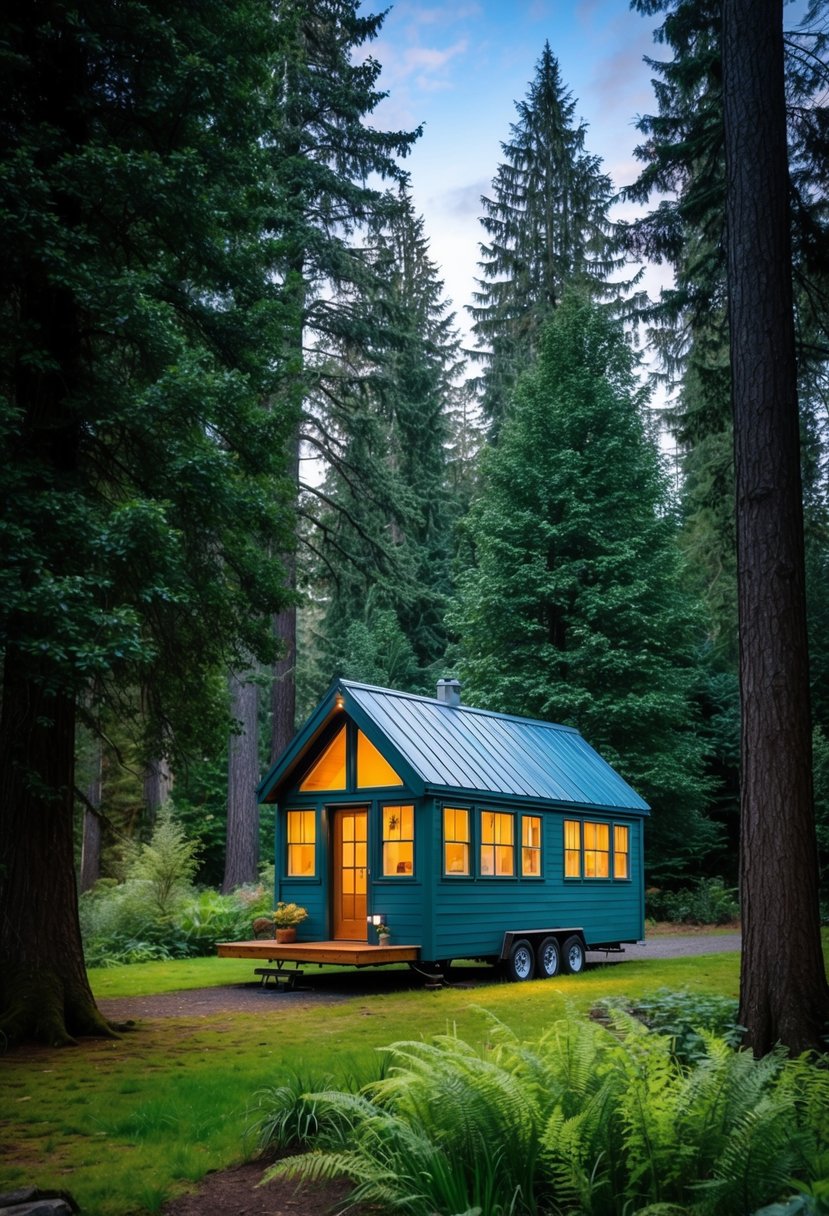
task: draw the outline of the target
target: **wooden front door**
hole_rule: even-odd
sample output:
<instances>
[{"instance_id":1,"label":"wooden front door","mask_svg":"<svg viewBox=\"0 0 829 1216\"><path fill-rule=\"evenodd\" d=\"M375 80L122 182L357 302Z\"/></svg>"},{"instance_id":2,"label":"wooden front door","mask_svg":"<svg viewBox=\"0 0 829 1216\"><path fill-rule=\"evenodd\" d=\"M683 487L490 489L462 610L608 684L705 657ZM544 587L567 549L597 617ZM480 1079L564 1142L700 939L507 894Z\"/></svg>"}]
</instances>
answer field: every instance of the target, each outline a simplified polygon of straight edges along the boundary
<instances>
[{"instance_id":1,"label":"wooden front door","mask_svg":"<svg viewBox=\"0 0 829 1216\"><path fill-rule=\"evenodd\" d=\"M333 840L333 939L366 941L367 935L367 809L353 808L334 810Z\"/></svg>"}]
</instances>

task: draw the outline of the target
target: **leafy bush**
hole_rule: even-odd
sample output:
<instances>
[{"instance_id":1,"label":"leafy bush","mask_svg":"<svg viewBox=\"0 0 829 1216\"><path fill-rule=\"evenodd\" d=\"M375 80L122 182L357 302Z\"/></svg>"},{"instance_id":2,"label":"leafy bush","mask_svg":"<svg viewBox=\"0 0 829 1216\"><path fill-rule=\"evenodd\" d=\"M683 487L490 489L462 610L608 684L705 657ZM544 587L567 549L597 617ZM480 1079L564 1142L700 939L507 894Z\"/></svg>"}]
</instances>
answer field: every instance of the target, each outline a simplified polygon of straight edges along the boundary
<instances>
[{"instance_id":1,"label":"leafy bush","mask_svg":"<svg viewBox=\"0 0 829 1216\"><path fill-rule=\"evenodd\" d=\"M278 1162L266 1175L306 1178L348 1177L355 1185L351 1200L419 1216L485 1213L489 1216L535 1216L542 1211L590 1216L740 1216L789 1196L802 1179L802 1195L818 1195L824 1168L829 1115L829 1071L776 1052L759 1061L704 1031L705 1054L690 1066L672 1054L671 1040L618 1011L610 1029L576 1019L557 1023L536 1041L520 1043L504 1026L497 1026L491 1043L479 1051L453 1036L391 1045L387 1075L357 1092L330 1089L309 1093L282 1086L274 1108L262 1113L263 1140L282 1145L290 1138L314 1149ZM820 1210L785 1206L784 1212Z\"/></svg>"},{"instance_id":2,"label":"leafy bush","mask_svg":"<svg viewBox=\"0 0 829 1216\"><path fill-rule=\"evenodd\" d=\"M676 923L708 924L725 924L739 918L739 906L735 889L726 887L721 878L702 878L695 887L672 891L649 889L646 893L646 914L650 919L668 921Z\"/></svg>"},{"instance_id":3,"label":"leafy bush","mask_svg":"<svg viewBox=\"0 0 829 1216\"><path fill-rule=\"evenodd\" d=\"M737 1024L738 1002L732 998L661 988L650 997L632 1004L610 999L598 1003L597 1010L604 1020L610 1019L620 1008L639 1019L650 1029L671 1039L675 1057L688 1064L704 1059L707 1054L707 1033L716 1035L733 1048L739 1048L746 1030Z\"/></svg>"},{"instance_id":4,"label":"leafy bush","mask_svg":"<svg viewBox=\"0 0 829 1216\"><path fill-rule=\"evenodd\" d=\"M197 863L197 847L187 839L169 809L159 816L151 841L132 850L128 857L125 881L119 885L109 878L81 897L79 905L86 960L88 966L108 966L211 954L217 942L250 937L253 918L272 911L272 888L263 883L241 888L226 896L210 889L197 891L191 882Z\"/></svg>"}]
</instances>

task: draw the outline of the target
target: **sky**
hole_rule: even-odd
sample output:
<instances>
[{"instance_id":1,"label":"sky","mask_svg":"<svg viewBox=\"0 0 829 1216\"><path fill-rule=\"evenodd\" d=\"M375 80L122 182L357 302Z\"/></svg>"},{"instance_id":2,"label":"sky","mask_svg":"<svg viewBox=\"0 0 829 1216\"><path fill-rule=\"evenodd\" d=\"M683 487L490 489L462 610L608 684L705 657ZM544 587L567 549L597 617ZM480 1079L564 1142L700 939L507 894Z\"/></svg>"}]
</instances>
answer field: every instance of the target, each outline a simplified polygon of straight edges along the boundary
<instances>
[{"instance_id":1,"label":"sky","mask_svg":"<svg viewBox=\"0 0 829 1216\"><path fill-rule=\"evenodd\" d=\"M650 70L642 57L667 58L666 49L652 41L657 17L646 18L630 10L627 0L457 0L453 3L396 0L369 52L383 67L379 85L389 93L371 120L384 128L411 129L423 123L424 131L407 160L415 207L424 217L433 260L438 264L462 332L467 335L470 323L464 309L474 291L479 242L482 238L480 196L488 192L502 155L500 146L516 117L515 102L525 97L546 39L559 63L562 80L576 101L575 117L587 123L586 150L600 157L616 188L634 181L638 171L633 151L640 138L635 126L636 116L655 111ZM650 270L644 285L655 291L666 278L666 271ZM614 215L631 214L631 207L617 208ZM364 5L365 11L378 12L381 5Z\"/></svg>"}]
</instances>

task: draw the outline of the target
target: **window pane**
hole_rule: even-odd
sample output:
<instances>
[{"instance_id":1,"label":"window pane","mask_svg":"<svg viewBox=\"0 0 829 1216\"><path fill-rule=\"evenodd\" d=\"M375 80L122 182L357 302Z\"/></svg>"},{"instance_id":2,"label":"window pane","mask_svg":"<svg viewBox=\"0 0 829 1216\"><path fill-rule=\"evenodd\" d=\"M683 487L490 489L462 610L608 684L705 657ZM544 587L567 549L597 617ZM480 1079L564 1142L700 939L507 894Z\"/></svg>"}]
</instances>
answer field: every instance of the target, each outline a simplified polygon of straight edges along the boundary
<instances>
[{"instance_id":1,"label":"window pane","mask_svg":"<svg viewBox=\"0 0 829 1216\"><path fill-rule=\"evenodd\" d=\"M583 864L584 868L583 873L586 878L610 878L609 833L609 825L605 823L585 822L583 825L584 839Z\"/></svg>"},{"instance_id":2,"label":"window pane","mask_svg":"<svg viewBox=\"0 0 829 1216\"><path fill-rule=\"evenodd\" d=\"M541 818L537 816L522 816L522 872L523 876L539 877L541 873Z\"/></svg>"},{"instance_id":3,"label":"window pane","mask_svg":"<svg viewBox=\"0 0 829 1216\"><path fill-rule=\"evenodd\" d=\"M301 784L299 790L306 791L331 790L344 790L346 786L346 728L342 728L326 748Z\"/></svg>"},{"instance_id":4,"label":"window pane","mask_svg":"<svg viewBox=\"0 0 829 1216\"><path fill-rule=\"evenodd\" d=\"M616 825L614 829L614 877L618 879L627 879L629 875L629 829L625 826Z\"/></svg>"},{"instance_id":5,"label":"window pane","mask_svg":"<svg viewBox=\"0 0 829 1216\"><path fill-rule=\"evenodd\" d=\"M444 873L454 875L470 875L469 851L470 829L468 809L445 807L443 814L444 840Z\"/></svg>"},{"instance_id":6,"label":"window pane","mask_svg":"<svg viewBox=\"0 0 829 1216\"><path fill-rule=\"evenodd\" d=\"M582 878L581 855L581 821L564 820L564 875L568 878Z\"/></svg>"},{"instance_id":7,"label":"window pane","mask_svg":"<svg viewBox=\"0 0 829 1216\"><path fill-rule=\"evenodd\" d=\"M514 818L513 814L488 811L481 811L481 820L480 874L485 875L513 876L515 872L514 852Z\"/></svg>"},{"instance_id":8,"label":"window pane","mask_svg":"<svg viewBox=\"0 0 829 1216\"><path fill-rule=\"evenodd\" d=\"M403 785L403 781L370 740L364 735L362 731L358 731L357 740L357 784L358 788L397 786Z\"/></svg>"},{"instance_id":9,"label":"window pane","mask_svg":"<svg viewBox=\"0 0 829 1216\"><path fill-rule=\"evenodd\" d=\"M414 829L414 805L384 807L382 811L383 839L382 855L384 876L411 875L413 870L414 847L413 843Z\"/></svg>"},{"instance_id":10,"label":"window pane","mask_svg":"<svg viewBox=\"0 0 829 1216\"><path fill-rule=\"evenodd\" d=\"M314 876L315 870L316 813L312 810L288 810L287 815L287 875L292 876Z\"/></svg>"}]
</instances>

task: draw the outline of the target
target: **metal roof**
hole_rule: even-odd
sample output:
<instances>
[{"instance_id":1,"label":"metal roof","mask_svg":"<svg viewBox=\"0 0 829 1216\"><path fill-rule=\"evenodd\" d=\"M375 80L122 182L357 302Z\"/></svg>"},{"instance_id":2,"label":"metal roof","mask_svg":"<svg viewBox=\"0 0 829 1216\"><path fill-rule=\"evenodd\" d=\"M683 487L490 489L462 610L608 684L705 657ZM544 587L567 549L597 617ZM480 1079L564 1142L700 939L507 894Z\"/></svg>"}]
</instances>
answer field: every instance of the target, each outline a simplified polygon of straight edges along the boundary
<instances>
[{"instance_id":1,"label":"metal roof","mask_svg":"<svg viewBox=\"0 0 829 1216\"><path fill-rule=\"evenodd\" d=\"M365 714L428 788L491 794L576 805L648 811L648 805L574 729L550 723L486 711L462 705L451 706L432 698L341 680L346 712L353 702Z\"/></svg>"}]
</instances>

